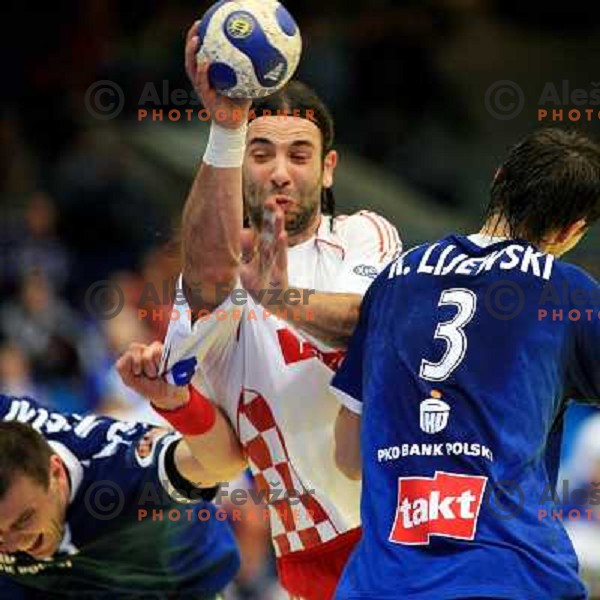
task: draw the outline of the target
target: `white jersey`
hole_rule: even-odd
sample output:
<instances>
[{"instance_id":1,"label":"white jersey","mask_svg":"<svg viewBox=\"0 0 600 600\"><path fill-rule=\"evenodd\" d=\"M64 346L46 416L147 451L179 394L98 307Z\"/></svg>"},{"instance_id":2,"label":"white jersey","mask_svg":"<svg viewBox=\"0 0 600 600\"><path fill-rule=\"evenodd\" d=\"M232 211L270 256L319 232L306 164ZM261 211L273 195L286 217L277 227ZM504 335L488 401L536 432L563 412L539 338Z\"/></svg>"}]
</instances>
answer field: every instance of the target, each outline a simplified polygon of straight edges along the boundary
<instances>
[{"instance_id":1,"label":"white jersey","mask_svg":"<svg viewBox=\"0 0 600 600\"><path fill-rule=\"evenodd\" d=\"M188 305L174 306L179 312L179 319L171 321L165 342L163 368L170 380L183 385L190 381L225 410L240 440L259 489L265 491L269 507L273 542L277 556L314 548L359 525L360 483L348 479L337 469L334 459L334 424L341 405L328 387L333 374L344 353L309 338L283 319L271 314L250 298L240 301L233 294L207 318L191 324ZM377 274L401 252L401 243L396 229L380 216L366 210L349 216L338 216L331 231L331 218L323 216L316 236L288 249L288 275L291 286L324 292L364 293Z\"/></svg>"}]
</instances>

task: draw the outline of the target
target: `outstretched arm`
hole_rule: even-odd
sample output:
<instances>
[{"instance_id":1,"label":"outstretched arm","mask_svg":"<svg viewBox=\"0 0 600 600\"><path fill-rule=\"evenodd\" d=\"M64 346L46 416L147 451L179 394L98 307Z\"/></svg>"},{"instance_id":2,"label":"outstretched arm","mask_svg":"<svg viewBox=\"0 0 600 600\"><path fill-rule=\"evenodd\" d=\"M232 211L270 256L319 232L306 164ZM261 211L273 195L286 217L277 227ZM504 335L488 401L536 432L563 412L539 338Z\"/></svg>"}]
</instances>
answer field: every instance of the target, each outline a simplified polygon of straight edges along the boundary
<instances>
[{"instance_id":1,"label":"outstretched arm","mask_svg":"<svg viewBox=\"0 0 600 600\"><path fill-rule=\"evenodd\" d=\"M240 251L240 234L243 216L242 187L242 162L244 153L249 101L232 100L220 95L210 87L208 76L208 63L196 65L196 55L198 48L197 23L188 32L185 52L187 73L205 107L210 113L212 121L208 146L191 188L183 212L182 226L183 280L187 299L193 311L214 309L225 299L223 290L232 288L238 277Z\"/></svg>"},{"instance_id":2,"label":"outstretched arm","mask_svg":"<svg viewBox=\"0 0 600 600\"><path fill-rule=\"evenodd\" d=\"M312 290L290 287L288 282L287 259L288 244L283 211L271 200L267 200L264 207L264 225L260 234L250 231L244 231L242 242L242 252L247 259L241 268L241 280L245 288L253 295L255 299L271 312L301 330L334 347L342 347L346 346L357 322L362 298L362 294L316 292Z\"/></svg>"},{"instance_id":3,"label":"outstretched arm","mask_svg":"<svg viewBox=\"0 0 600 600\"><path fill-rule=\"evenodd\" d=\"M200 417L197 423L187 424L206 430L202 433L194 435L183 432L183 443L179 443L175 452L175 464L178 471L184 478L200 487L210 487L235 478L246 468L246 461L238 440L228 420L219 409L203 398L202 413L196 412ZM171 385L158 375L158 367L163 348L159 341L147 346L140 344L132 344L129 349L117 362L116 366L125 384L150 400L153 406L161 411L176 411L185 407L191 401L189 388Z\"/></svg>"},{"instance_id":4,"label":"outstretched arm","mask_svg":"<svg viewBox=\"0 0 600 600\"><path fill-rule=\"evenodd\" d=\"M241 267L242 283L263 306L298 329L335 348L346 348L358 320L363 294L377 273L400 253L401 245L397 231L384 219L373 213L364 212L355 214L346 221L346 235L350 241L344 266L336 281L330 282L341 291L326 292L290 287L288 282L287 261L288 248L282 211L273 201L266 201L264 208L264 230L260 236L249 232L244 236L243 254L251 258Z\"/></svg>"}]
</instances>

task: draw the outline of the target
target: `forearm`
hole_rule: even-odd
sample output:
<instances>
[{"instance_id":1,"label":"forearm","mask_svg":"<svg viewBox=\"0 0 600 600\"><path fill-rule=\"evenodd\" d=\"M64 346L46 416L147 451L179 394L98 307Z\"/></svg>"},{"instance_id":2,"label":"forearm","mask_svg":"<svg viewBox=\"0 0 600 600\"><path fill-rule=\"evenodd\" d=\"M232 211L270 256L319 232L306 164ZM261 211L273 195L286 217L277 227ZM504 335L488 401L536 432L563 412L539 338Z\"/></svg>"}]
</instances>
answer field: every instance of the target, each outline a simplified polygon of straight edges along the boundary
<instances>
[{"instance_id":1,"label":"forearm","mask_svg":"<svg viewBox=\"0 0 600 600\"><path fill-rule=\"evenodd\" d=\"M335 425L335 460L337 467L350 479L358 481L361 477L360 429L361 417L347 409L346 407L342 407L337 417Z\"/></svg>"},{"instance_id":2,"label":"forearm","mask_svg":"<svg viewBox=\"0 0 600 600\"><path fill-rule=\"evenodd\" d=\"M179 443L175 451L175 467L181 476L198 487L212 487L217 484L236 478L246 467L246 461L239 442L229 421L222 411L207 398L191 386L185 387L169 386L168 393L163 393L160 400L153 399L153 408L160 415L177 431L181 434L183 443Z\"/></svg>"},{"instance_id":3,"label":"forearm","mask_svg":"<svg viewBox=\"0 0 600 600\"><path fill-rule=\"evenodd\" d=\"M299 329L334 347L346 347L357 323L362 298L360 294L315 292L311 290L297 290L296 297L301 297L300 301L289 300L289 291L282 295L289 301L282 301L281 306L272 306L272 312L279 315Z\"/></svg>"},{"instance_id":4,"label":"forearm","mask_svg":"<svg viewBox=\"0 0 600 600\"><path fill-rule=\"evenodd\" d=\"M184 478L200 487L211 487L237 478L247 465L240 444L235 436L229 423L221 411L217 410L217 416L215 424L211 430L204 434L195 436L185 435L175 451L175 461L177 469Z\"/></svg>"},{"instance_id":5,"label":"forearm","mask_svg":"<svg viewBox=\"0 0 600 600\"><path fill-rule=\"evenodd\" d=\"M241 165L246 132L245 125L238 129L225 129L213 124L206 152L190 191L183 212L182 227L183 275L187 299L194 310L204 308L213 309L224 300L223 288L232 287L238 277L240 262L240 233L243 221L242 176Z\"/></svg>"}]
</instances>

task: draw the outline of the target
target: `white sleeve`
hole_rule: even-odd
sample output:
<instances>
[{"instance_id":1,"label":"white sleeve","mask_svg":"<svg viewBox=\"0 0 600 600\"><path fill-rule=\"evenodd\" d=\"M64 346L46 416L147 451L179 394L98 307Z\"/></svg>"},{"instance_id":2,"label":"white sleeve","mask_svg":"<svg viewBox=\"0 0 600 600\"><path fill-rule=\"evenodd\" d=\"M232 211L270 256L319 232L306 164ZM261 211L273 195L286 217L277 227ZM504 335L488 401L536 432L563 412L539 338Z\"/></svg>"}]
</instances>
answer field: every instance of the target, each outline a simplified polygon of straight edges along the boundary
<instances>
[{"instance_id":1,"label":"white sleeve","mask_svg":"<svg viewBox=\"0 0 600 600\"><path fill-rule=\"evenodd\" d=\"M346 250L343 269L336 281L335 292L355 293L364 294L372 282L385 267L399 256L402 250L402 244L397 229L384 218L375 213L364 210L349 216L337 224L337 233L342 239Z\"/></svg>"},{"instance_id":2,"label":"white sleeve","mask_svg":"<svg viewBox=\"0 0 600 600\"><path fill-rule=\"evenodd\" d=\"M239 343L239 330L249 303L238 297L228 296L224 302L211 312L201 310L193 324L191 307L180 294L174 303L165 340L160 369L161 374L171 383L182 386L191 383L215 402L222 405L230 397L239 395L242 372L240 361L234 360ZM180 276L177 289L182 289L182 276ZM234 289L241 290L239 281Z\"/></svg>"}]
</instances>

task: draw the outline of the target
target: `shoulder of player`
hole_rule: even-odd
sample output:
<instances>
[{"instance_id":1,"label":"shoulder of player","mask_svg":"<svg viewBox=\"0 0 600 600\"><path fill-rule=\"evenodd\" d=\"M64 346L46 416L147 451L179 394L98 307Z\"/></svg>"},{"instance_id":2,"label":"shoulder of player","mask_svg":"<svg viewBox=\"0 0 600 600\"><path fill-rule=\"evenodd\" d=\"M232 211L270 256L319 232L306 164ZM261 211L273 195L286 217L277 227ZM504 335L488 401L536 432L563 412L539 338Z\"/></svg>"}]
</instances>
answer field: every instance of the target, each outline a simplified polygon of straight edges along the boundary
<instances>
[{"instance_id":1,"label":"shoulder of player","mask_svg":"<svg viewBox=\"0 0 600 600\"><path fill-rule=\"evenodd\" d=\"M560 260L555 260L555 274L557 274L570 286L576 286L583 289L600 289L600 283L589 273L583 268L571 263Z\"/></svg>"},{"instance_id":2,"label":"shoulder of player","mask_svg":"<svg viewBox=\"0 0 600 600\"><path fill-rule=\"evenodd\" d=\"M393 249L397 249L400 244L400 238L397 229L385 218L377 213L367 210L361 210L349 215L340 215L336 217L334 228L336 234L343 240L348 243L356 243L362 241L369 242L377 244L381 252L387 252Z\"/></svg>"}]
</instances>

